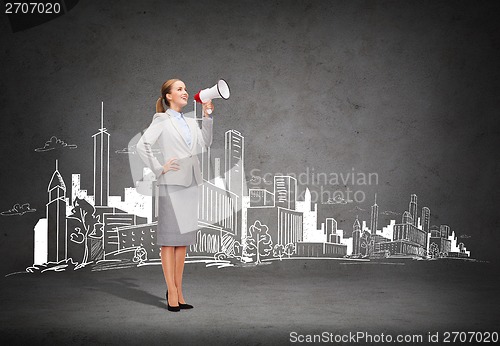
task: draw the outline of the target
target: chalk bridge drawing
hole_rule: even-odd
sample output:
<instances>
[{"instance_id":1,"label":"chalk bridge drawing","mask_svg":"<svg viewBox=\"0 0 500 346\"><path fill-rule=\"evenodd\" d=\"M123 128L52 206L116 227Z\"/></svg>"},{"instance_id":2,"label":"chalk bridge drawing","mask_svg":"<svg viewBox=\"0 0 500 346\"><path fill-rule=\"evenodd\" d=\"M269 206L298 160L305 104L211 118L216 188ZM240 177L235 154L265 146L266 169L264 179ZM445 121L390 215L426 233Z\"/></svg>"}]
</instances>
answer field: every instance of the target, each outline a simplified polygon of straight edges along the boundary
<instances>
[{"instance_id":1,"label":"chalk bridge drawing","mask_svg":"<svg viewBox=\"0 0 500 346\"><path fill-rule=\"evenodd\" d=\"M297 179L289 175L274 175L272 190L260 188L247 188L244 170L244 137L239 131L232 129L225 132L225 147L220 156L214 157L217 152L208 148L200 154L203 180L199 201L197 241L188 248L186 263L203 262L207 267L250 266L269 264L276 261L319 258L362 263L370 261L385 263L407 259L423 259L432 260L451 257L472 260L464 244L457 242L457 237L448 225L430 225L430 209L424 205L419 213L416 194L410 195L410 201L399 223L391 219L388 225L378 225L379 214L398 215L392 211L379 213L376 195L371 210L369 224L356 215L351 230L345 232L337 227L337 221L332 217L326 217L318 229L318 204L311 201L311 191L306 187L303 199L297 200ZM94 162L92 194L80 187L80 173L73 173L68 186L59 171L60 162L56 161L47 189L48 199L45 218L40 218L34 227L34 264L19 274L84 269L98 271L161 264L159 248L156 244L158 194L154 174L147 168L139 165L133 147L141 134L137 135L126 148L115 153L128 153L133 177L137 179L137 169L141 172L134 187L124 187L124 197L109 195L110 179L109 168L110 134L104 126L104 108L101 102L101 126L92 137ZM344 200L337 199L327 202L333 204L346 204ZM358 207L350 211L358 214L364 210ZM195 103L193 117L198 120ZM224 173L220 173L223 159Z\"/></svg>"}]
</instances>

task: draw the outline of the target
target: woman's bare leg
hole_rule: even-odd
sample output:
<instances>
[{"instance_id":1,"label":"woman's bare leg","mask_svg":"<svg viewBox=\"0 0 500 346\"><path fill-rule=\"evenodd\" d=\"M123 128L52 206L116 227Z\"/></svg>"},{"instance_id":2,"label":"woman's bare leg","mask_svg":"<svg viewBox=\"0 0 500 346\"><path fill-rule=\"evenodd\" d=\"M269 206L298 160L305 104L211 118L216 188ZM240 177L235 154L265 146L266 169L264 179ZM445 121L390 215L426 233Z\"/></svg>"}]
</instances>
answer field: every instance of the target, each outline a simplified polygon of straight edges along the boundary
<instances>
[{"instance_id":1,"label":"woman's bare leg","mask_svg":"<svg viewBox=\"0 0 500 346\"><path fill-rule=\"evenodd\" d=\"M182 279L185 260L186 252L186 246L176 246L175 249L175 285L177 289L178 301L179 303L184 304L186 303L183 296L182 289Z\"/></svg>"},{"instance_id":2,"label":"woman's bare leg","mask_svg":"<svg viewBox=\"0 0 500 346\"><path fill-rule=\"evenodd\" d=\"M176 263L175 254L175 246L161 246L161 257L162 267L166 283L169 291L168 298L168 304L171 306L178 306L178 297L175 276L175 261Z\"/></svg>"}]
</instances>

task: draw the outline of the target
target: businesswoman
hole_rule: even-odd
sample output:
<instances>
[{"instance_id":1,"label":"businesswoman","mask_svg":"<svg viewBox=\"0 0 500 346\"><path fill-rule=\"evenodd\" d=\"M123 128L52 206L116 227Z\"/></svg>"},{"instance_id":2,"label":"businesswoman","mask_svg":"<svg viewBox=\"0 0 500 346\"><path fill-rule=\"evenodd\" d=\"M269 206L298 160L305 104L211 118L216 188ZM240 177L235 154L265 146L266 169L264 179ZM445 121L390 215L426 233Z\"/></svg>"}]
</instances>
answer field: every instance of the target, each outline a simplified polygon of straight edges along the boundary
<instances>
[{"instance_id":1,"label":"businesswoman","mask_svg":"<svg viewBox=\"0 0 500 346\"><path fill-rule=\"evenodd\" d=\"M162 267L167 286L167 307L169 311L177 311L194 307L186 303L182 290L182 279L187 245L194 244L196 240L198 200L199 191L198 186L202 184L201 170L197 155L203 147L209 147L212 142L213 121L207 110L214 108L210 101L203 104L202 130L194 118L184 117L182 110L188 103L188 93L185 85L180 79L170 79L161 86L161 94L156 103L156 111L151 124L140 139L137 145L137 151L142 160L154 173L157 179L158 191L158 211L157 244L161 246L161 257ZM162 164L153 154L152 146L158 142L163 159Z\"/></svg>"}]
</instances>

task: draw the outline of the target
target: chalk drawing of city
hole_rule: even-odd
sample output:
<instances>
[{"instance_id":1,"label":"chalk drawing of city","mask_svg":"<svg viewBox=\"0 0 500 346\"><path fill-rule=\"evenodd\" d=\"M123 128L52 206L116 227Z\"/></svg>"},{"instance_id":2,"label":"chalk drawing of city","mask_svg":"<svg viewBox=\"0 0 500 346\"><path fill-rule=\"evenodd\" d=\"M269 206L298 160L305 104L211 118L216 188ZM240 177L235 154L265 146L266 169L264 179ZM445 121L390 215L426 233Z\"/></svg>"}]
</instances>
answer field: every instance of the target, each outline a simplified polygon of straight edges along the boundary
<instances>
[{"instance_id":1,"label":"chalk drawing of city","mask_svg":"<svg viewBox=\"0 0 500 346\"><path fill-rule=\"evenodd\" d=\"M393 211L378 212L377 195L373 196L369 223L356 217L349 232L339 229L335 218L327 217L318 226L318 203L313 203L308 186L300 201L297 197L297 178L291 175L273 175L272 188L247 188L244 169L245 155L244 135L236 130L228 130L225 134L225 147L221 157L213 157L213 151L208 147L200 156L204 183L201 187L198 215L197 243L188 247L186 263L202 262L209 266L221 268L229 266L253 266L294 259L330 259L362 263L403 259L432 260L443 258L470 259L470 253L447 224L431 225L431 210L425 206L418 210L417 194L410 195L408 206L401 214ZM93 186L89 186L91 193L80 184L81 174L75 173L70 177L63 177L58 169L65 163L55 159L53 172L47 172L47 199L45 218L40 218L34 227L34 264L21 273L74 270L84 268L96 271L151 265L161 265L159 248L156 244L157 212L157 196L154 173L142 166L142 177L134 186L124 188L124 196L109 196L110 178L110 134L104 126L104 106L101 102L101 126L93 136ZM134 142L123 149L117 150L113 154L135 155ZM379 214L401 217L385 225L379 225ZM346 204L345 199L336 197L328 200L326 204ZM53 136L45 145L46 150L59 140ZM13 208L30 212L29 204L21 208L17 203ZM353 213L364 212L360 207L354 207ZM15 214L15 210L1 212L3 215ZM195 105L194 118L200 120L197 116Z\"/></svg>"}]
</instances>

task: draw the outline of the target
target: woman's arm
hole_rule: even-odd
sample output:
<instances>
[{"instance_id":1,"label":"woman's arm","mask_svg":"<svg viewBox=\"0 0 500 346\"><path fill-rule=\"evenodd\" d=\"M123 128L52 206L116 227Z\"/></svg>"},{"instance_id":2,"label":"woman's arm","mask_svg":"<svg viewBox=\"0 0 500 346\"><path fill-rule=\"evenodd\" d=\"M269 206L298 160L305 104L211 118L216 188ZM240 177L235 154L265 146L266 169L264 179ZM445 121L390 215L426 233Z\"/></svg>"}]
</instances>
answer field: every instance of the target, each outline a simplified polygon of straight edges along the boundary
<instances>
[{"instance_id":1,"label":"woman's arm","mask_svg":"<svg viewBox=\"0 0 500 346\"><path fill-rule=\"evenodd\" d=\"M213 119L207 117L203 117L202 122L202 129L198 131L200 131L201 132L199 138L201 138L202 142L201 144L206 147L207 147L211 146L212 142L213 132Z\"/></svg>"},{"instance_id":2,"label":"woman's arm","mask_svg":"<svg viewBox=\"0 0 500 346\"><path fill-rule=\"evenodd\" d=\"M150 125L139 140L136 147L137 152L142 160L154 173L157 179L163 172L163 167L153 153L152 146L154 145L161 134L163 129L162 122L165 120L158 117L155 117Z\"/></svg>"},{"instance_id":3,"label":"woman's arm","mask_svg":"<svg viewBox=\"0 0 500 346\"><path fill-rule=\"evenodd\" d=\"M203 107L202 129L200 130L201 134L199 137L202 141L201 145L207 147L211 146L212 142L213 132L213 121L212 117L208 114L207 110L209 109L213 111L214 107L211 101L209 101L205 103L204 102Z\"/></svg>"}]
</instances>

